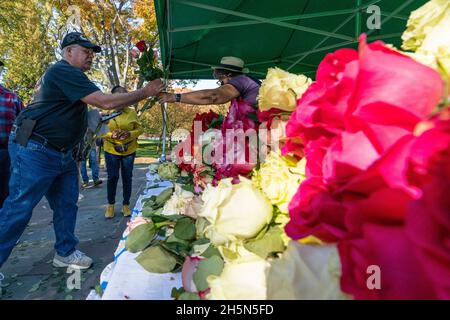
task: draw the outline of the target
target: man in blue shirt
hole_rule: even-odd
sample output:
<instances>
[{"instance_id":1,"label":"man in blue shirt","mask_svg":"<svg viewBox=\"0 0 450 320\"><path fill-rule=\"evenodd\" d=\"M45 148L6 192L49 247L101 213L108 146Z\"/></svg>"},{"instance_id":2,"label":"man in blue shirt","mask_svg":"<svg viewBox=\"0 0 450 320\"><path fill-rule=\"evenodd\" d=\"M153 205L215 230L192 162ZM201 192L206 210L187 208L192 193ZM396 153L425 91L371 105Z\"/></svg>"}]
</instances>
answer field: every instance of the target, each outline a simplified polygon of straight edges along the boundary
<instances>
[{"instance_id":1,"label":"man in blue shirt","mask_svg":"<svg viewBox=\"0 0 450 320\"><path fill-rule=\"evenodd\" d=\"M100 47L92 43L80 33L73 32L66 35L61 44L64 58L48 68L37 84L31 103L18 117L10 136L8 147L12 165L9 195L0 211L0 267L6 261L29 221L33 210L44 195L47 199L54 214L53 219L56 239L53 265L57 267L69 267L81 269L90 268L93 260L75 248L79 242L74 233L75 229L79 189L78 184L78 171L72 155L72 149L82 140L87 128L87 104L107 110L121 109L158 94L164 86L161 80L154 80L141 89L132 92L113 95L102 93L99 88L90 81L85 74L91 67L95 54L101 51Z\"/></svg>"}]
</instances>

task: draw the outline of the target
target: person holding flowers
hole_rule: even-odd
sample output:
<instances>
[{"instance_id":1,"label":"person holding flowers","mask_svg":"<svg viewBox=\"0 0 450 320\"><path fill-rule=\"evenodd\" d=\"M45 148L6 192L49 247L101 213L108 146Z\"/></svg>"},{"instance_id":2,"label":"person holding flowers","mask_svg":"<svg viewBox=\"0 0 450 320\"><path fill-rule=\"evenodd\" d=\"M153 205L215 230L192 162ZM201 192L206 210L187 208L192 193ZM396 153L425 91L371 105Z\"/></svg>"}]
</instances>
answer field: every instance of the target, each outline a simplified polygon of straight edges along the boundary
<instances>
[{"instance_id":1,"label":"person holding flowers","mask_svg":"<svg viewBox=\"0 0 450 320\"><path fill-rule=\"evenodd\" d=\"M103 93L85 74L92 66L95 54L101 51L100 46L93 44L80 32L71 32L66 35L61 43L63 59L50 66L38 82L30 104L17 118L10 134L8 148L12 166L10 182L10 192L0 211L0 267L5 263L29 222L34 208L45 195L53 212L53 222L56 240L53 263L54 267L70 267L80 269L88 269L92 264L93 260L77 249L78 240L74 233L78 208L77 204L79 192L77 167L72 155L72 149L82 140L87 128L87 104L106 110L117 109L121 110L140 101L156 95L165 87L161 80L152 81L142 88L133 92L112 95Z\"/></svg>"},{"instance_id":2,"label":"person holding flowers","mask_svg":"<svg viewBox=\"0 0 450 320\"><path fill-rule=\"evenodd\" d=\"M114 209L117 185L119 178L119 171L121 172L123 188L123 205L122 212L125 218L131 216L131 211L129 207L132 188L132 176L137 145L137 139L144 131L139 124L136 111L131 106L123 109L121 114L109 121L108 125L110 130L107 134L103 135L104 141L105 159L108 177L107 182L107 193L108 203L105 215L106 218L114 218ZM115 86L111 91L112 94L118 94L127 93L127 90L121 86Z\"/></svg>"}]
</instances>

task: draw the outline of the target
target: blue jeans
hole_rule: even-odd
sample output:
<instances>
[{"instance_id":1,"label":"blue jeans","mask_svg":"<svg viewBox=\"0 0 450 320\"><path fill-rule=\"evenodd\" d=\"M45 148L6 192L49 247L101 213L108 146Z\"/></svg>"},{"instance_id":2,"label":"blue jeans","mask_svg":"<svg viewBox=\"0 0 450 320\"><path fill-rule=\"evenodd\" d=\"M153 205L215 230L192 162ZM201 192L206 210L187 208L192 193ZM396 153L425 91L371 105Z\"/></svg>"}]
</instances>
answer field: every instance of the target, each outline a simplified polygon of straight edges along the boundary
<instances>
[{"instance_id":1,"label":"blue jeans","mask_svg":"<svg viewBox=\"0 0 450 320\"><path fill-rule=\"evenodd\" d=\"M132 188L132 179L133 169L134 165L135 153L127 156L122 156L111 154L105 151L105 159L108 177L107 184L107 195L109 204L115 204L116 191L117 185L119 178L119 171L121 171L122 178L123 192L123 205L130 205L130 200Z\"/></svg>"},{"instance_id":2,"label":"blue jeans","mask_svg":"<svg viewBox=\"0 0 450 320\"><path fill-rule=\"evenodd\" d=\"M0 149L0 209L2 206L4 201L8 195L8 186L10 175L10 160L9 156L8 149Z\"/></svg>"},{"instance_id":3,"label":"blue jeans","mask_svg":"<svg viewBox=\"0 0 450 320\"><path fill-rule=\"evenodd\" d=\"M98 180L99 180L99 169L97 161L97 156L95 146L91 149L89 156L89 164L92 171L92 177L94 182ZM83 182L89 182L89 179L87 171L87 161L81 161L80 164L80 169Z\"/></svg>"},{"instance_id":4,"label":"blue jeans","mask_svg":"<svg viewBox=\"0 0 450 320\"><path fill-rule=\"evenodd\" d=\"M58 255L67 256L74 252L78 241L74 233L78 208L77 204L79 192L77 167L72 157L71 151L63 153L52 150L37 142L30 140L26 147L14 143L15 134L11 133L9 141L9 151L12 167L9 189L9 195L0 211L0 267L4 264L26 227L30 219L34 208L45 195L53 212L53 221L56 240L55 249Z\"/></svg>"}]
</instances>

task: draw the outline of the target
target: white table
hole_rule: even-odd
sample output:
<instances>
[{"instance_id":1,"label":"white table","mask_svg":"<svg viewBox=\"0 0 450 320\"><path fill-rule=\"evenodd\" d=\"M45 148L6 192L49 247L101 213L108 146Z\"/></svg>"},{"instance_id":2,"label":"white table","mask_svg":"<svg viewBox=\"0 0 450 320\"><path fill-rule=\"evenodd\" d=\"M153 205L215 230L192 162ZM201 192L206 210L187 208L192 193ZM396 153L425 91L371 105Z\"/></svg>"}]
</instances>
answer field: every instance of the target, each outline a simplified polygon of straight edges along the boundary
<instances>
[{"instance_id":1,"label":"white table","mask_svg":"<svg viewBox=\"0 0 450 320\"><path fill-rule=\"evenodd\" d=\"M140 266L135 260L139 253L132 253L127 251L125 247L125 241L127 237L127 231L125 230L114 255L114 261L105 268L100 277L100 283L103 289L103 297L98 296L93 290L86 299L88 300L171 300L171 292L173 287L182 287L181 273L170 273L162 274L150 273ZM165 181L161 182L158 175L150 170L147 173L147 185L145 190L139 197L133 210L132 220L142 215L143 200L158 194L166 188L172 185L171 182Z\"/></svg>"}]
</instances>

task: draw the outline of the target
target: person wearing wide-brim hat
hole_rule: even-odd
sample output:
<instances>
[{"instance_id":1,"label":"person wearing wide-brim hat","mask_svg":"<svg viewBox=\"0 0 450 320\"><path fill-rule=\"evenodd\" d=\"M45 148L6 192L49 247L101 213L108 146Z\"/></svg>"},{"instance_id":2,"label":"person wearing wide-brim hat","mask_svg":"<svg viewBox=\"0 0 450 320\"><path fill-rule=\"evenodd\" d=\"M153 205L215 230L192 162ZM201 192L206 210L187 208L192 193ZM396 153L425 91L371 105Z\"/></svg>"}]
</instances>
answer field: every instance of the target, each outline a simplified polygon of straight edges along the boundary
<instances>
[{"instance_id":1,"label":"person wearing wide-brim hat","mask_svg":"<svg viewBox=\"0 0 450 320\"><path fill-rule=\"evenodd\" d=\"M220 83L220 88L200 90L181 94L163 93L159 94L158 98L160 103L171 102L179 102L189 104L201 105L220 104L232 101L234 99L241 98L251 104L255 104L258 93L261 83L259 80L248 75L249 70L244 67L244 61L239 58L231 56L226 56L221 59L220 64L212 66L214 78Z\"/></svg>"}]
</instances>

